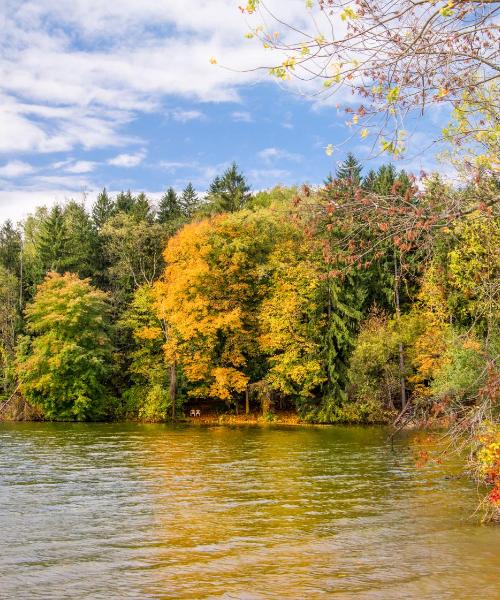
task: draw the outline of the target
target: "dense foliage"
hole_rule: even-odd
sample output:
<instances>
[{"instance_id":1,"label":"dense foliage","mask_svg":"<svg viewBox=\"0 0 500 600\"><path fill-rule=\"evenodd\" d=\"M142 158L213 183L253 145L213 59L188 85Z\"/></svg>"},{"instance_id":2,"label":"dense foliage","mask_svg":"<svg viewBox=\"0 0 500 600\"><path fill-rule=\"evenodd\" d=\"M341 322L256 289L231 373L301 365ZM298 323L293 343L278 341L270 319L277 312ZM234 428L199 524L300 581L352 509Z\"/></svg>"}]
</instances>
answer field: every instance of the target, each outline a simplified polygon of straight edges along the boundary
<instances>
[{"instance_id":1,"label":"dense foliage","mask_svg":"<svg viewBox=\"0 0 500 600\"><path fill-rule=\"evenodd\" d=\"M446 418L458 429L473 431L475 441L471 465L477 476L497 489L495 423L498 419L498 298L500 259L500 238L497 206L498 184L487 175L456 190L433 176L419 182L388 164L363 176L363 166L350 154L321 188L278 188L253 194L235 164L214 181L203 198L190 185L180 194L170 187L155 207L144 194L119 193L114 199L104 189L90 210L75 202L37 210L17 227L5 222L0 231L0 393L5 400L16 389L48 419L138 419L162 422L202 403L206 412L236 411L243 406L268 418L283 408L308 422L384 423L403 415L425 422Z\"/></svg>"}]
</instances>

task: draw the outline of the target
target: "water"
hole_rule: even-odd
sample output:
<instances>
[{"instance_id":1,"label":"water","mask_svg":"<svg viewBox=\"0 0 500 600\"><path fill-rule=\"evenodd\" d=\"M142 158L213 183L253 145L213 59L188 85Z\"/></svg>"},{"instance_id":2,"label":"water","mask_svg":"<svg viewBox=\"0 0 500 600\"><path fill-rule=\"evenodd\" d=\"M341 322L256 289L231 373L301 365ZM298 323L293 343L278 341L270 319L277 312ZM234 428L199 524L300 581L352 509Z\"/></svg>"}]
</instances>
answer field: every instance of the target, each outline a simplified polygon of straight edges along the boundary
<instances>
[{"instance_id":1,"label":"water","mask_svg":"<svg viewBox=\"0 0 500 600\"><path fill-rule=\"evenodd\" d=\"M463 478L447 478L444 472L429 468L417 469L407 439L399 442L394 455L389 451L383 429L335 427L287 428L171 427L159 425L0 423L0 598L101 599L142 598L297 599L500 599L500 528L480 526L470 516L478 497L475 488Z\"/></svg>"}]
</instances>

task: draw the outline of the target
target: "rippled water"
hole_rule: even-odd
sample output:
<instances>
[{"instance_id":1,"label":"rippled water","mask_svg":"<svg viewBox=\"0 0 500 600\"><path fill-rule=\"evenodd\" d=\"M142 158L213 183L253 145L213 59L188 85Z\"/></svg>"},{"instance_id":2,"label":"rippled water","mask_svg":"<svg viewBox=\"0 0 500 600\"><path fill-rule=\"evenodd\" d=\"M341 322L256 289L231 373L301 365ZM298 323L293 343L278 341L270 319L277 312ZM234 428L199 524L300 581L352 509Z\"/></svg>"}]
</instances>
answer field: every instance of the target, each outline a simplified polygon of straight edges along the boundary
<instances>
[{"instance_id":1,"label":"rippled water","mask_svg":"<svg viewBox=\"0 0 500 600\"><path fill-rule=\"evenodd\" d=\"M477 495L470 483L430 469L416 469L407 443L401 440L393 455L386 444L386 432L375 428L276 428L178 427L137 425L35 424L0 424L0 598L103 598L228 598L246 599L279 598L446 599L500 599L500 528L480 526L469 517Z\"/></svg>"}]
</instances>

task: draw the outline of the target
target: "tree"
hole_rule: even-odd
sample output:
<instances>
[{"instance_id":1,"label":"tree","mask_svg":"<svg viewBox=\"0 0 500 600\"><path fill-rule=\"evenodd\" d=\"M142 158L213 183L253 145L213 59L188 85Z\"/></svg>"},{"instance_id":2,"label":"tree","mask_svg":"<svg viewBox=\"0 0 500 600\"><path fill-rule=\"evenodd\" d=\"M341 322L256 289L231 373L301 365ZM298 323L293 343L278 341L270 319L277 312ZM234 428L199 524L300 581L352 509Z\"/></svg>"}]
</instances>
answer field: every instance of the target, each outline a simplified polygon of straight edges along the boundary
<instances>
[{"instance_id":1,"label":"tree","mask_svg":"<svg viewBox=\"0 0 500 600\"><path fill-rule=\"evenodd\" d=\"M61 257L60 264L61 268L68 269L82 277L92 277L95 275L97 266L97 232L90 217L87 213L83 205L74 201L70 201L64 208L64 226L66 233L66 239L65 246L62 250L64 256Z\"/></svg>"},{"instance_id":2,"label":"tree","mask_svg":"<svg viewBox=\"0 0 500 600\"><path fill-rule=\"evenodd\" d=\"M163 266L162 255L166 234L162 226L158 223L151 223L147 221L137 221L133 215L120 212L106 222L100 233L104 255L109 265L108 276L120 290L122 294L128 295L133 289L145 283L151 285L161 272Z\"/></svg>"},{"instance_id":3,"label":"tree","mask_svg":"<svg viewBox=\"0 0 500 600\"><path fill-rule=\"evenodd\" d=\"M0 264L4 266L7 270L16 275L19 275L20 271L20 265L22 245L22 241L21 232L13 226L11 221L7 220L0 229Z\"/></svg>"},{"instance_id":4,"label":"tree","mask_svg":"<svg viewBox=\"0 0 500 600\"><path fill-rule=\"evenodd\" d=\"M46 418L57 420L74 420L101 419L110 416L111 403L107 382L113 368L113 352L109 336L109 311L107 294L92 287L88 279L81 280L76 274L67 273L62 275L51 271L38 287L34 300L26 309L27 329L29 336L21 341L18 348L17 371L21 392L29 402L41 408Z\"/></svg>"},{"instance_id":5,"label":"tree","mask_svg":"<svg viewBox=\"0 0 500 600\"><path fill-rule=\"evenodd\" d=\"M94 225L97 230L101 229L106 222L115 212L116 208L115 203L109 196L105 188L99 193L99 194L92 208L92 218Z\"/></svg>"},{"instance_id":6,"label":"tree","mask_svg":"<svg viewBox=\"0 0 500 600\"><path fill-rule=\"evenodd\" d=\"M152 222L154 218L154 211L147 196L142 192L135 198L134 204L130 212L137 221L148 221Z\"/></svg>"},{"instance_id":7,"label":"tree","mask_svg":"<svg viewBox=\"0 0 500 600\"><path fill-rule=\"evenodd\" d=\"M121 192L117 195L115 203L116 209L117 212L121 212L128 213L132 212L135 203L135 199L132 195L130 189L126 192Z\"/></svg>"},{"instance_id":8,"label":"tree","mask_svg":"<svg viewBox=\"0 0 500 600\"><path fill-rule=\"evenodd\" d=\"M396 4L379 0L358 0L349 6L342 0L307 0L303 23L287 23L286 16L273 13L264 0L250 0L242 10L249 15L256 15L259 22L252 21L248 37L258 39L266 48L275 50L278 58L271 67L270 74L282 81L292 78L302 81L320 83L321 87L314 90L315 96L331 97L346 87L361 99L358 107L347 106L345 110L352 118L351 125L360 128L362 139L373 132L379 137L380 149L396 155L405 150L404 118L413 112L421 113L433 106L443 105L473 114L475 106L484 104L484 92L489 89L489 98L498 105L498 42L496 28L497 1L465 0L453 3L402 0ZM472 119L457 138L463 143L463 134L470 140L484 131L484 125Z\"/></svg>"},{"instance_id":9,"label":"tree","mask_svg":"<svg viewBox=\"0 0 500 600\"><path fill-rule=\"evenodd\" d=\"M183 191L179 202L181 209L182 213L185 217L190 218L199 207L199 199L197 194L191 182L189 182Z\"/></svg>"},{"instance_id":10,"label":"tree","mask_svg":"<svg viewBox=\"0 0 500 600\"><path fill-rule=\"evenodd\" d=\"M164 225L177 221L181 217L182 213L179 197L173 187L169 187L162 197L158 206L157 219L158 222Z\"/></svg>"},{"instance_id":11,"label":"tree","mask_svg":"<svg viewBox=\"0 0 500 600\"><path fill-rule=\"evenodd\" d=\"M163 276L156 286L159 313L168 323L170 335L165 345L167 363L177 360L191 386L189 395L221 399L228 403L235 402L245 389L248 383L260 380L265 373L262 368L262 354L258 342L258 309L267 292L266 261L277 237L277 225L269 215L243 212L237 214L221 216L187 225L169 240L164 255L166 266Z\"/></svg>"},{"instance_id":12,"label":"tree","mask_svg":"<svg viewBox=\"0 0 500 600\"><path fill-rule=\"evenodd\" d=\"M231 212L235 212L244 208L251 197L250 190L245 177L242 173L238 171L238 166L233 162L231 166L220 176L215 177L210 186L208 192L208 211L216 213Z\"/></svg>"},{"instance_id":13,"label":"tree","mask_svg":"<svg viewBox=\"0 0 500 600\"><path fill-rule=\"evenodd\" d=\"M136 289L131 302L121 319L120 325L127 328L132 332L133 346L129 353L130 363L129 370L133 384L125 393L127 401L127 411L129 416L133 416L151 421L164 421L170 406L175 417L175 393L171 395L172 385L172 376L175 380L175 373L165 365L163 346L167 339L167 323L162 319L157 317L155 303L156 301L152 286L145 284Z\"/></svg>"},{"instance_id":14,"label":"tree","mask_svg":"<svg viewBox=\"0 0 500 600\"><path fill-rule=\"evenodd\" d=\"M0 396L10 391L12 386L12 377L11 368L13 364L16 336L19 323L18 303L19 287L19 283L16 276L2 265L0 265Z\"/></svg>"},{"instance_id":15,"label":"tree","mask_svg":"<svg viewBox=\"0 0 500 600\"><path fill-rule=\"evenodd\" d=\"M62 272L68 268L69 250L69 236L63 208L59 205L55 205L41 222L36 235L36 250L39 257L43 273L50 271Z\"/></svg>"},{"instance_id":16,"label":"tree","mask_svg":"<svg viewBox=\"0 0 500 600\"><path fill-rule=\"evenodd\" d=\"M337 180L346 181L351 185L356 187L360 185L361 179L362 166L359 162L351 152L349 152L346 158L338 167L336 172L336 176Z\"/></svg>"}]
</instances>

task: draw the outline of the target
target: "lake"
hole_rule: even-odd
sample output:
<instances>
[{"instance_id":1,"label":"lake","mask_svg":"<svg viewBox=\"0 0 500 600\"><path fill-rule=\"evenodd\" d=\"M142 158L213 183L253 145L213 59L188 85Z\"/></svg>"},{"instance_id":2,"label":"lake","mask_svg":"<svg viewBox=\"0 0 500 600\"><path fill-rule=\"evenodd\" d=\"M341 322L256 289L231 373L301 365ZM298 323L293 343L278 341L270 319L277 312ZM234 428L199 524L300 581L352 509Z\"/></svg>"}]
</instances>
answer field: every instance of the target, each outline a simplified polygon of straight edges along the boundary
<instances>
[{"instance_id":1,"label":"lake","mask_svg":"<svg viewBox=\"0 0 500 600\"><path fill-rule=\"evenodd\" d=\"M119 424L0 423L0 598L100 599L141 598L293 599L500 599L500 528L479 525L471 516L478 498L475 486L465 478L451 476L445 468L416 467L409 436L398 440L392 453L383 428L339 427L209 427Z\"/></svg>"}]
</instances>

